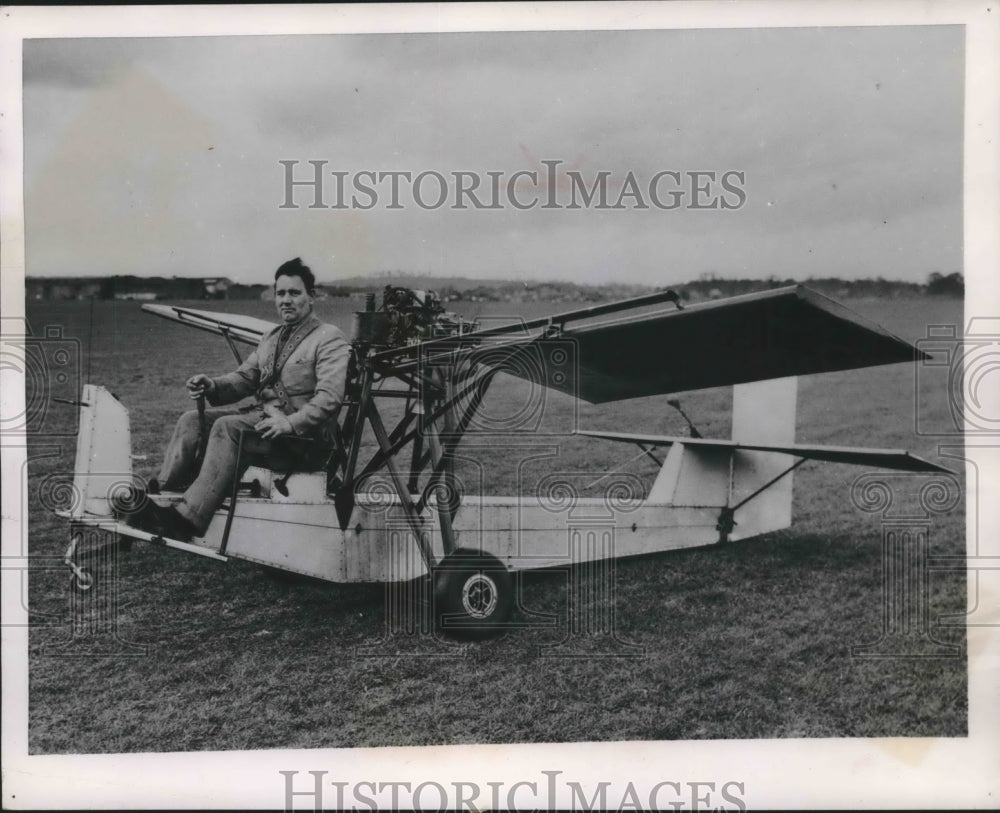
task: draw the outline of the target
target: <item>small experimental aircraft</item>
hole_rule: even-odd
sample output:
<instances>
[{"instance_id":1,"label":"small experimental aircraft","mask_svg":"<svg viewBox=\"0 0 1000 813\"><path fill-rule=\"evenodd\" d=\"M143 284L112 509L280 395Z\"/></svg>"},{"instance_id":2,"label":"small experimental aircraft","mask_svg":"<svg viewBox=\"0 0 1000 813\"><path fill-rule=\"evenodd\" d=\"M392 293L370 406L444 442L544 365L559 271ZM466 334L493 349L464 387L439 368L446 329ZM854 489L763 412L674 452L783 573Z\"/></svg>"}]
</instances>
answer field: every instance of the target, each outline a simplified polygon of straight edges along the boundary
<instances>
[{"instance_id":1,"label":"small experimental aircraft","mask_svg":"<svg viewBox=\"0 0 1000 813\"><path fill-rule=\"evenodd\" d=\"M311 449L292 470L250 467L216 515L204 537L185 542L159 537L128 525L115 510L132 493L166 506L180 498L178 493L145 494L134 486L128 410L100 385L84 384L74 480L75 503L61 514L70 521L70 543L65 556L75 590L91 590L95 577L81 563L85 531L111 532L114 542L141 540L223 561L232 556L285 572L336 582L430 583L435 624L474 639L505 628L516 598L511 573L740 540L791 526L792 471L809 459L915 472L949 471L902 450L795 444L797 376L919 360L921 351L830 299L800 285L684 306L675 292L667 291L511 324L484 326L447 312L434 294L389 286L378 307L373 293L354 319L351 362L345 399L339 411L340 442L330 448ZM594 404L733 385L731 438L703 438L689 421L689 437L582 430L576 434L634 444L661 466L648 491L566 499L558 483L531 496L463 495L453 469L457 450L500 371ZM145 304L148 313L224 337L239 363L239 344L255 345L273 325L261 319L158 304ZM390 429L384 419L391 400L398 419ZM601 521L576 522L581 511ZM653 453L657 447L669 447L662 461Z\"/></svg>"}]
</instances>

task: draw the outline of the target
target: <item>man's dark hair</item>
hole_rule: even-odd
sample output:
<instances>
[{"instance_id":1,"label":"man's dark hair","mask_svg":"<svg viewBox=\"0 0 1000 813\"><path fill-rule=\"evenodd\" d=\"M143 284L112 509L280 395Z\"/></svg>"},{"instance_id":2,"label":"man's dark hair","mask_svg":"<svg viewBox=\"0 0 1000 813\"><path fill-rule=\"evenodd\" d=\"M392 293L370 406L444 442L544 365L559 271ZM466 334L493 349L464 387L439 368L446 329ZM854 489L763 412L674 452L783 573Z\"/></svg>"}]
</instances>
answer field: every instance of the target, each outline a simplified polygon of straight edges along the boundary
<instances>
[{"instance_id":1,"label":"man's dark hair","mask_svg":"<svg viewBox=\"0 0 1000 813\"><path fill-rule=\"evenodd\" d=\"M275 283L280 276L298 276L302 281L307 293L312 297L315 293L315 278L313 273L309 267L303 264L300 258L295 258L282 264L275 273L274 277Z\"/></svg>"}]
</instances>

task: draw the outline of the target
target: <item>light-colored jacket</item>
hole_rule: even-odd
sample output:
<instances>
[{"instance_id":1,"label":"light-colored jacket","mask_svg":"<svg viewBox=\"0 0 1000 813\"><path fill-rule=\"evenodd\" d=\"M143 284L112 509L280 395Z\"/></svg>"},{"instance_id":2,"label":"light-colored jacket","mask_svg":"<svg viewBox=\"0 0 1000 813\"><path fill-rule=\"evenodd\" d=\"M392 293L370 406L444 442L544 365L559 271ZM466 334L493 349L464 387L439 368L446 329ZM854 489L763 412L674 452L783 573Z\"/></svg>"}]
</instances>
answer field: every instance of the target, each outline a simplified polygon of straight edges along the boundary
<instances>
[{"instance_id":1,"label":"light-colored jacket","mask_svg":"<svg viewBox=\"0 0 1000 813\"><path fill-rule=\"evenodd\" d=\"M214 387L206 398L212 406L232 403L253 395L266 412L279 409L286 415L296 435L327 435L327 425L343 399L350 356L350 345L342 331L333 325L321 323L314 315L310 315L295 327L282 349L280 357L274 358L282 326L276 327L264 335L257 348L236 371L213 379Z\"/></svg>"}]
</instances>

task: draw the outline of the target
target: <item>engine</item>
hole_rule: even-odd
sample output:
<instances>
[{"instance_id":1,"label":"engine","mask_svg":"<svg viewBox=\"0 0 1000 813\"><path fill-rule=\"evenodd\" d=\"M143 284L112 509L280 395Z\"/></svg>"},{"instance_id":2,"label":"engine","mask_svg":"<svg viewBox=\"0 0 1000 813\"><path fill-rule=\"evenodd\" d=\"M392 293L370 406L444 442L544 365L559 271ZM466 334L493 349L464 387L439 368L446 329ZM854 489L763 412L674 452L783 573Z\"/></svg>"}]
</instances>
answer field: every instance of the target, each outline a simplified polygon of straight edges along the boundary
<instances>
[{"instance_id":1,"label":"engine","mask_svg":"<svg viewBox=\"0 0 1000 813\"><path fill-rule=\"evenodd\" d=\"M476 324L465 320L460 316L446 310L435 292L388 285L383 291L381 305L376 308L376 294L367 294L365 311L355 313L353 342L387 348L403 346L434 338L455 336L470 332L476 328Z\"/></svg>"}]
</instances>

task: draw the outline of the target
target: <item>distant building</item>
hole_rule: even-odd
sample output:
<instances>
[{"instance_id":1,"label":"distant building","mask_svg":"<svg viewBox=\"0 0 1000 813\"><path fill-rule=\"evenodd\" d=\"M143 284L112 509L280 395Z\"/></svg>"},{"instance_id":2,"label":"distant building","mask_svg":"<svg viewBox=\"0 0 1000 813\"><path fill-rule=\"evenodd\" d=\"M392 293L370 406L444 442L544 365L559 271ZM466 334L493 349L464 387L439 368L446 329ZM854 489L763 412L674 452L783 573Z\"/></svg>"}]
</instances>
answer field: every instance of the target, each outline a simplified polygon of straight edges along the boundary
<instances>
[{"instance_id":1,"label":"distant building","mask_svg":"<svg viewBox=\"0 0 1000 813\"><path fill-rule=\"evenodd\" d=\"M219 299L226 299L228 290L231 284L229 278L207 278L203 280L205 294L206 298Z\"/></svg>"},{"instance_id":2,"label":"distant building","mask_svg":"<svg viewBox=\"0 0 1000 813\"><path fill-rule=\"evenodd\" d=\"M230 279L223 277L197 278L177 277L140 277L132 275L117 275L103 278L93 277L26 278L26 299L59 300L86 299L92 298L139 301L193 299L227 299L233 284Z\"/></svg>"},{"instance_id":3,"label":"distant building","mask_svg":"<svg viewBox=\"0 0 1000 813\"><path fill-rule=\"evenodd\" d=\"M261 293L270 286L259 284L248 285L237 283L232 283L227 290L227 298L240 300L255 299L261 298Z\"/></svg>"},{"instance_id":4,"label":"distant building","mask_svg":"<svg viewBox=\"0 0 1000 813\"><path fill-rule=\"evenodd\" d=\"M56 278L51 279L35 278L25 279L26 298L33 300L64 300L98 298L101 294L101 281L90 278L83 278L72 280Z\"/></svg>"}]
</instances>

